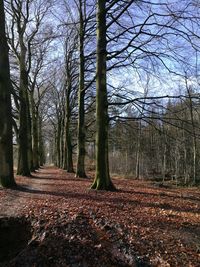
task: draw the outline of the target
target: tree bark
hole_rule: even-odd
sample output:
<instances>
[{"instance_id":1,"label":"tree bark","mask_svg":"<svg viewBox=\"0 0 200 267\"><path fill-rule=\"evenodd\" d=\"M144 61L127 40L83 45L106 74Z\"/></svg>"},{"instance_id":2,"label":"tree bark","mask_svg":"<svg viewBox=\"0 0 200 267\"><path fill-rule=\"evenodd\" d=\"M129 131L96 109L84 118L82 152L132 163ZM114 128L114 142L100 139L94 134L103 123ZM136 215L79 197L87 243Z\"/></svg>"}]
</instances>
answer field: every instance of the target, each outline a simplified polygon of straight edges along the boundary
<instances>
[{"instance_id":1,"label":"tree bark","mask_svg":"<svg viewBox=\"0 0 200 267\"><path fill-rule=\"evenodd\" d=\"M190 88L188 88L187 82L186 80L186 84L189 98L189 106L191 119L193 134L192 140L193 142L193 184L196 184L197 182L197 177L196 173L197 165L196 167L197 163L197 146L196 133L195 126L194 115L193 104L191 96Z\"/></svg>"},{"instance_id":2,"label":"tree bark","mask_svg":"<svg viewBox=\"0 0 200 267\"><path fill-rule=\"evenodd\" d=\"M45 152L44 142L42 132L42 120L41 116L38 116L38 128L39 144L39 165L42 166L44 165L46 161Z\"/></svg>"},{"instance_id":3,"label":"tree bark","mask_svg":"<svg viewBox=\"0 0 200 267\"><path fill-rule=\"evenodd\" d=\"M27 88L28 84L28 79L26 71L24 68L23 64L20 64L20 89L19 93L20 99L19 120L20 121L19 132L19 148L18 165L17 174L20 175L26 176L30 176L30 168L31 170L30 162L29 145L30 139L28 135L29 135L29 124L28 119L29 121L29 114L28 116L29 111L28 96Z\"/></svg>"},{"instance_id":4,"label":"tree bark","mask_svg":"<svg viewBox=\"0 0 200 267\"><path fill-rule=\"evenodd\" d=\"M19 127L19 148L18 165L17 174L25 176L30 176L30 172L32 168L32 154L31 139L32 141L31 134L30 109L29 105L28 88L28 73L26 69L26 56L27 50L23 40L24 36L24 29L22 29L20 25L20 21L19 20L18 27L19 40L20 50L20 58L19 62L20 70L20 78L19 95L20 99L19 116L19 120L20 124Z\"/></svg>"},{"instance_id":5,"label":"tree bark","mask_svg":"<svg viewBox=\"0 0 200 267\"><path fill-rule=\"evenodd\" d=\"M13 173L13 157L12 136L12 125L11 102L11 91L10 70L8 54L8 48L6 36L5 31L5 24L4 1L0 0L0 59L0 112L1 116L0 121L0 185L7 187L11 187L16 186Z\"/></svg>"},{"instance_id":6,"label":"tree bark","mask_svg":"<svg viewBox=\"0 0 200 267\"><path fill-rule=\"evenodd\" d=\"M84 57L84 25L82 9L82 0L79 0L80 9L80 13L79 44L79 50L80 48L79 55L80 66L79 69L79 82L78 103L78 134L77 151L78 149L77 158L77 162L76 177L80 177L85 178L87 177L85 171L85 119L84 100L85 96L84 83L84 74L85 70Z\"/></svg>"},{"instance_id":7,"label":"tree bark","mask_svg":"<svg viewBox=\"0 0 200 267\"><path fill-rule=\"evenodd\" d=\"M141 155L141 140L142 128L142 124L140 119L139 124L139 130L137 143L136 158L136 169L135 173L136 175L136 179L140 179L140 169L141 165L140 167Z\"/></svg>"},{"instance_id":8,"label":"tree bark","mask_svg":"<svg viewBox=\"0 0 200 267\"><path fill-rule=\"evenodd\" d=\"M35 170L39 168L39 144L38 129L39 125L38 124L38 110L36 106L35 105L33 93L33 90L30 94L31 105L32 123L32 144L33 162L33 167Z\"/></svg>"},{"instance_id":9,"label":"tree bark","mask_svg":"<svg viewBox=\"0 0 200 267\"><path fill-rule=\"evenodd\" d=\"M64 164L64 154L65 152L64 153L65 148L64 150L65 136L65 129L64 131L65 123L65 116L62 116L61 123L61 131L60 146L60 168L63 168Z\"/></svg>"},{"instance_id":10,"label":"tree bark","mask_svg":"<svg viewBox=\"0 0 200 267\"><path fill-rule=\"evenodd\" d=\"M107 53L106 48L107 44L106 35L106 0L98 0L97 3L97 58L96 81L96 160L96 172L94 181L91 187L92 189L103 190L116 190L110 178L109 172L108 153L108 125L109 121L108 114L107 91L106 78L106 61Z\"/></svg>"},{"instance_id":11,"label":"tree bark","mask_svg":"<svg viewBox=\"0 0 200 267\"><path fill-rule=\"evenodd\" d=\"M57 129L56 140L57 156L57 162L56 160L57 164L57 167L60 167L61 165L61 152L60 150L61 146L60 148L61 133L61 118L59 118L58 121Z\"/></svg>"},{"instance_id":12,"label":"tree bark","mask_svg":"<svg viewBox=\"0 0 200 267\"><path fill-rule=\"evenodd\" d=\"M70 128L70 119L71 115L70 102L70 95L72 87L71 84L71 78L69 72L67 71L68 72L67 75L66 94L66 102L65 121L65 130L64 128L65 134L64 133L65 139L65 144L64 142L65 151L64 160L63 169L67 170L67 172L74 173L73 164L73 153L71 141Z\"/></svg>"}]
</instances>

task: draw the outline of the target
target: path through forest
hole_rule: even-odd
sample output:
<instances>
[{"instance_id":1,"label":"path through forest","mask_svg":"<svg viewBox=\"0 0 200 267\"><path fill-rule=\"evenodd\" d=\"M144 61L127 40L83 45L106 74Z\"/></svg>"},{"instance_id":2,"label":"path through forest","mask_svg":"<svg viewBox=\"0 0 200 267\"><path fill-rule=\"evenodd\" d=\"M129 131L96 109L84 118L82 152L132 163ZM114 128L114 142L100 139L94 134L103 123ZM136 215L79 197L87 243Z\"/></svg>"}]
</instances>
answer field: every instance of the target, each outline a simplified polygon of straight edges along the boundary
<instances>
[{"instance_id":1,"label":"path through forest","mask_svg":"<svg viewBox=\"0 0 200 267\"><path fill-rule=\"evenodd\" d=\"M31 234L27 243L15 257L0 261L0 266L79 266L83 267L106 266L200 266L200 193L198 188L183 189L159 187L153 183L127 179L115 178L114 182L119 190L118 192L93 191L88 189L92 181L92 173L89 179L78 179L62 170L52 167L45 167L34 173L31 178L18 176L16 178L18 186L15 190L7 189L0 189L0 228L6 217L7 223L11 220L25 221L31 225Z\"/></svg>"}]
</instances>

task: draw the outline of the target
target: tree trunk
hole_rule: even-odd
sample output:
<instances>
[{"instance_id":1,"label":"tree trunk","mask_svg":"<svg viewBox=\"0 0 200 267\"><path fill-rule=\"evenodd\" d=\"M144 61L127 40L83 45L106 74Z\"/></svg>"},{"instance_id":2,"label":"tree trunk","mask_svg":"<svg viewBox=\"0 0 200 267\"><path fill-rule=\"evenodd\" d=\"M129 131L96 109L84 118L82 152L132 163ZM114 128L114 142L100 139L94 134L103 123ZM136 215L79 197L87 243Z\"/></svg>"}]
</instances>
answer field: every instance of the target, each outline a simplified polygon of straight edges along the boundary
<instances>
[{"instance_id":1,"label":"tree trunk","mask_svg":"<svg viewBox=\"0 0 200 267\"><path fill-rule=\"evenodd\" d=\"M63 169L66 170L67 170L68 162L67 155L68 157L67 147L67 143L66 138L67 134L66 129L66 122L65 125L64 132L65 130L64 135L64 143L63 158Z\"/></svg>"},{"instance_id":2,"label":"tree trunk","mask_svg":"<svg viewBox=\"0 0 200 267\"><path fill-rule=\"evenodd\" d=\"M10 71L8 53L8 49L5 31L5 22L4 5L3 0L0 0L0 59L0 112L1 116L0 123L0 185L7 187L11 187L15 186L15 182L13 172L13 157L12 136L12 125L11 102L11 92Z\"/></svg>"},{"instance_id":3,"label":"tree trunk","mask_svg":"<svg viewBox=\"0 0 200 267\"><path fill-rule=\"evenodd\" d=\"M82 10L82 0L79 0L80 6L80 22L79 43L79 50L80 48L79 55L80 62L79 73L79 79L78 106L78 134L77 151L78 149L77 158L77 162L76 177L80 177L85 178L87 177L85 171L85 121L84 98L85 98L84 83L84 74L85 70L84 61L84 24Z\"/></svg>"},{"instance_id":4,"label":"tree trunk","mask_svg":"<svg viewBox=\"0 0 200 267\"><path fill-rule=\"evenodd\" d=\"M32 122L32 144L33 162L33 167L35 170L39 168L39 149L38 144L39 146L38 128L38 111L35 105L33 93L32 91L30 95L31 104Z\"/></svg>"},{"instance_id":5,"label":"tree trunk","mask_svg":"<svg viewBox=\"0 0 200 267\"><path fill-rule=\"evenodd\" d=\"M61 130L60 145L60 168L62 168L64 164L64 140L65 142L64 138L65 132L64 134L65 121L64 116L62 116L61 123Z\"/></svg>"},{"instance_id":6,"label":"tree trunk","mask_svg":"<svg viewBox=\"0 0 200 267\"><path fill-rule=\"evenodd\" d=\"M142 125L140 120L139 122L139 131L137 143L136 158L136 169L135 173L136 175L136 179L140 179L140 167L141 151L141 134L142 128L141 130Z\"/></svg>"},{"instance_id":7,"label":"tree trunk","mask_svg":"<svg viewBox=\"0 0 200 267\"><path fill-rule=\"evenodd\" d=\"M103 190L114 190L115 188L110 178L109 172L108 153L108 125L109 121L108 116L107 89L106 80L106 58L107 54L106 47L107 43L106 38L106 0L98 0L97 3L97 59L96 82L96 143L96 170L95 179L91 187L92 189Z\"/></svg>"},{"instance_id":8,"label":"tree trunk","mask_svg":"<svg viewBox=\"0 0 200 267\"><path fill-rule=\"evenodd\" d=\"M65 134L65 145L64 143L65 151L64 160L63 169L67 170L67 172L74 173L73 164L73 153L71 141L70 128L70 119L71 115L70 102L70 95L72 87L71 86L71 79L69 71L67 74L66 94L66 102L65 121L65 130L64 128Z\"/></svg>"},{"instance_id":9,"label":"tree trunk","mask_svg":"<svg viewBox=\"0 0 200 267\"><path fill-rule=\"evenodd\" d=\"M60 167L61 165L61 154L60 147L61 131L61 119L58 120L57 131L56 143L57 149L57 167Z\"/></svg>"},{"instance_id":10,"label":"tree trunk","mask_svg":"<svg viewBox=\"0 0 200 267\"><path fill-rule=\"evenodd\" d=\"M65 127L65 137L64 150L64 154L63 169L70 173L74 173L73 164L73 151L71 141L71 136L69 130L69 118L66 118Z\"/></svg>"},{"instance_id":11,"label":"tree trunk","mask_svg":"<svg viewBox=\"0 0 200 267\"><path fill-rule=\"evenodd\" d=\"M27 50L24 43L23 36L24 32L22 31L20 27L18 28L19 38L19 42L21 51L20 52L20 78L19 95L20 99L19 116L19 148L18 165L17 174L25 176L30 176L30 171L32 168L32 161L31 138L31 131L30 116L30 112L28 92L28 74L26 68L26 54Z\"/></svg>"},{"instance_id":12,"label":"tree trunk","mask_svg":"<svg viewBox=\"0 0 200 267\"><path fill-rule=\"evenodd\" d=\"M28 158L29 170L31 171L35 171L35 169L33 165L33 155L32 138L32 128L31 111L30 107L29 94L28 89L27 90L27 120L28 130L27 134L28 142ZM26 87L28 88L28 86Z\"/></svg>"},{"instance_id":13,"label":"tree trunk","mask_svg":"<svg viewBox=\"0 0 200 267\"><path fill-rule=\"evenodd\" d=\"M67 153L68 151L67 158L67 172L72 173L74 173L73 164L73 150L71 140L71 136L69 132L67 139L68 137L67 142Z\"/></svg>"},{"instance_id":14,"label":"tree trunk","mask_svg":"<svg viewBox=\"0 0 200 267\"><path fill-rule=\"evenodd\" d=\"M193 142L193 184L196 184L197 182L196 170L197 160L197 142L195 126L195 117L193 105L192 98L192 93L191 89L190 89L186 78L185 83L186 81L186 87L189 98L189 107L191 119L193 134L192 140Z\"/></svg>"},{"instance_id":15,"label":"tree trunk","mask_svg":"<svg viewBox=\"0 0 200 267\"><path fill-rule=\"evenodd\" d=\"M17 174L19 175L30 176L30 165L29 158L30 160L29 147L29 140L30 142L28 135L29 131L28 126L29 128L28 119L28 99L27 90L26 86L28 82L26 71L22 68L20 72L20 90L19 94L20 98L19 121L20 122L19 129L19 148L18 165Z\"/></svg>"},{"instance_id":16,"label":"tree trunk","mask_svg":"<svg viewBox=\"0 0 200 267\"><path fill-rule=\"evenodd\" d=\"M38 118L38 128L39 144L39 165L42 166L45 164L46 159L45 154L45 150L43 138L42 133L42 119L39 115Z\"/></svg>"},{"instance_id":17,"label":"tree trunk","mask_svg":"<svg viewBox=\"0 0 200 267\"><path fill-rule=\"evenodd\" d=\"M166 139L164 135L164 148L163 155L162 170L162 181L164 182L165 181L166 169L166 156L167 148ZM165 133L164 134L165 136Z\"/></svg>"}]
</instances>

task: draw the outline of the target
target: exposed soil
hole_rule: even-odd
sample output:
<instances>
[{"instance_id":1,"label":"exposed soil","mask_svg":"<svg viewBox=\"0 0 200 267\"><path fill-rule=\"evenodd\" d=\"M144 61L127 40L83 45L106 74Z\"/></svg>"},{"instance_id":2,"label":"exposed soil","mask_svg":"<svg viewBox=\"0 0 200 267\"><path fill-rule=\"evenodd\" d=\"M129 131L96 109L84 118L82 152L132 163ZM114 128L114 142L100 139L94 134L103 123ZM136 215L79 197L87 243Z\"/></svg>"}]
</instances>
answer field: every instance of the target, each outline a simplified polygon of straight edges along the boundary
<instances>
[{"instance_id":1,"label":"exposed soil","mask_svg":"<svg viewBox=\"0 0 200 267\"><path fill-rule=\"evenodd\" d=\"M92 182L92 178L86 179L78 179L62 170L51 167L45 167L34 173L32 178L16 176L18 187L14 190L0 188L0 266L40 267L47 266L91 267L132 266L176 266L185 267L200 266L200 190L196 188L183 189L177 188L160 188L149 182L121 179L117 178L113 180L119 192L92 191L88 189Z\"/></svg>"}]
</instances>

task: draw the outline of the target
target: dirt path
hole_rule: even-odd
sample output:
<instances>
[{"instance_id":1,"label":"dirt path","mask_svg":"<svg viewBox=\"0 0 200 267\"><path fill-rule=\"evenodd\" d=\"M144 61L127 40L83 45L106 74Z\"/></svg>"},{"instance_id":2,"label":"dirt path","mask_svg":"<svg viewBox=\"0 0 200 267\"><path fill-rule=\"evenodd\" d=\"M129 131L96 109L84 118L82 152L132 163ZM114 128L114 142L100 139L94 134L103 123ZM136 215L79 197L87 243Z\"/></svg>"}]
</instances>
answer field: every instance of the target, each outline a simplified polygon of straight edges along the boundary
<instances>
[{"instance_id":1,"label":"dirt path","mask_svg":"<svg viewBox=\"0 0 200 267\"><path fill-rule=\"evenodd\" d=\"M113 179L119 191L117 192L99 192L88 190L93 179L78 179L62 170L52 167L45 167L34 173L32 178L16 176L18 186L16 190L0 189L0 218L7 217L24 217L31 222L32 232L32 238L25 250L7 265L0 266L62 266L83 266L88 267L99 266L132 266L200 266L200 194L199 189L174 189L158 188L150 183L131 180Z\"/></svg>"},{"instance_id":2,"label":"dirt path","mask_svg":"<svg viewBox=\"0 0 200 267\"><path fill-rule=\"evenodd\" d=\"M16 178L18 182L18 186L15 190L5 189L0 188L0 194L1 198L0 205L0 218L3 217L16 217L21 215L23 207L24 208L27 204L27 200L28 198L28 202L34 200L35 197L34 192L40 193L41 191L40 198L44 198L43 191L51 190L51 184L47 184L43 181L45 180L52 179L52 177L54 177L56 181L56 177L60 175L58 169L50 168L42 168L31 175L33 176L29 178L18 176Z\"/></svg>"}]
</instances>

